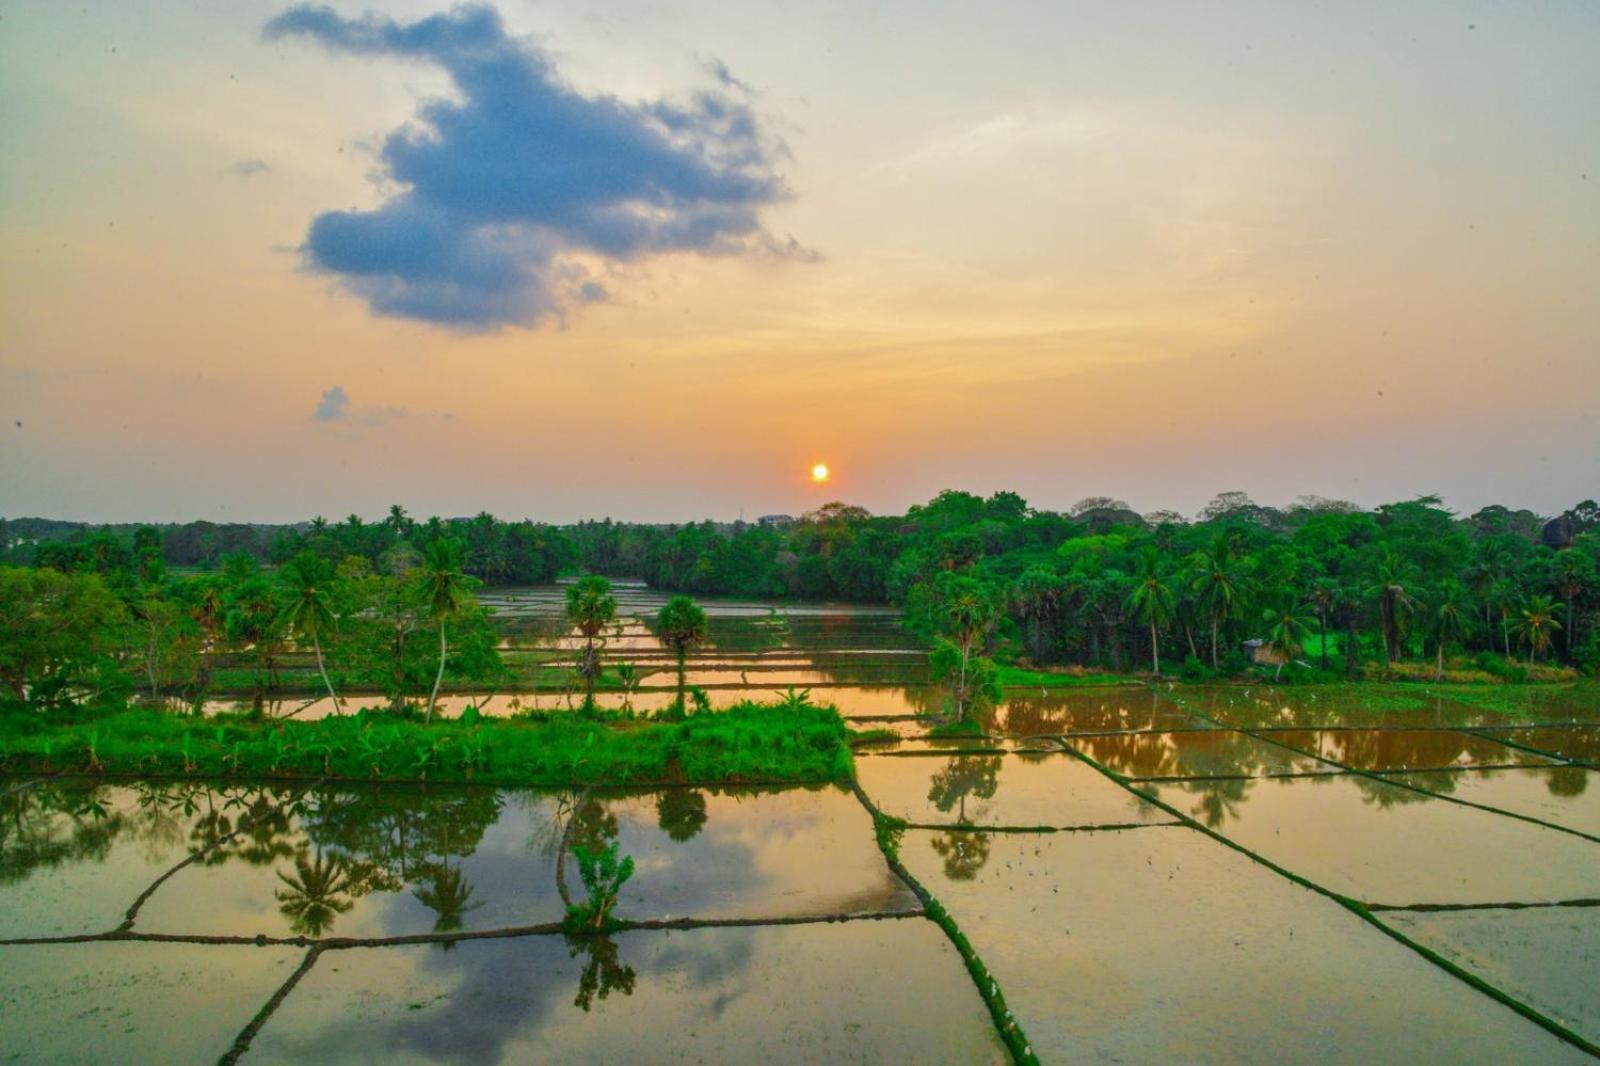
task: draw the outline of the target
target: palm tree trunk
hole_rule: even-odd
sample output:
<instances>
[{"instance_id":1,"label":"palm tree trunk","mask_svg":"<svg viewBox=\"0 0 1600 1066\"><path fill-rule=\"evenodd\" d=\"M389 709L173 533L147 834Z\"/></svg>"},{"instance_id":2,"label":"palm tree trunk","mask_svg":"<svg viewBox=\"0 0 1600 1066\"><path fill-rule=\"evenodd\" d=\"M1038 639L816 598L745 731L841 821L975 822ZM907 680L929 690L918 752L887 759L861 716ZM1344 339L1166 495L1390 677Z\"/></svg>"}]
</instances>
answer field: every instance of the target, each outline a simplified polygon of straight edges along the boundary
<instances>
[{"instance_id":1,"label":"palm tree trunk","mask_svg":"<svg viewBox=\"0 0 1600 1066\"><path fill-rule=\"evenodd\" d=\"M431 692L427 709L426 720L430 725L445 668L447 648L445 620L441 619L439 632L440 640L440 654L439 665L434 684Z\"/></svg>"},{"instance_id":2,"label":"palm tree trunk","mask_svg":"<svg viewBox=\"0 0 1600 1066\"><path fill-rule=\"evenodd\" d=\"M966 680L969 652L967 647L963 645L961 665L957 693L956 721L965 720Z\"/></svg>"},{"instance_id":3,"label":"palm tree trunk","mask_svg":"<svg viewBox=\"0 0 1600 1066\"><path fill-rule=\"evenodd\" d=\"M1211 617L1211 663L1213 670L1219 669L1218 644L1219 616L1214 610Z\"/></svg>"},{"instance_id":4,"label":"palm tree trunk","mask_svg":"<svg viewBox=\"0 0 1600 1066\"><path fill-rule=\"evenodd\" d=\"M677 702L680 713L686 713L687 709L685 698L685 649L680 647L677 651L676 659L677 679Z\"/></svg>"},{"instance_id":5,"label":"palm tree trunk","mask_svg":"<svg viewBox=\"0 0 1600 1066\"><path fill-rule=\"evenodd\" d=\"M325 666L324 658L318 635L314 633L313 638L314 649L316 653L319 670L333 704L333 709L335 714L339 713L339 702L328 675Z\"/></svg>"},{"instance_id":6,"label":"palm tree trunk","mask_svg":"<svg viewBox=\"0 0 1600 1066\"><path fill-rule=\"evenodd\" d=\"M1324 613L1319 612L1320 671L1327 673L1328 663L1326 617Z\"/></svg>"},{"instance_id":7,"label":"palm tree trunk","mask_svg":"<svg viewBox=\"0 0 1600 1066\"><path fill-rule=\"evenodd\" d=\"M1160 676L1159 655L1159 641L1156 624L1152 620L1150 628L1152 647L1153 671L1155 675Z\"/></svg>"},{"instance_id":8,"label":"palm tree trunk","mask_svg":"<svg viewBox=\"0 0 1600 1066\"><path fill-rule=\"evenodd\" d=\"M1444 643L1442 638L1438 642L1436 656L1436 667L1435 682L1442 681L1443 664L1443 651Z\"/></svg>"}]
</instances>

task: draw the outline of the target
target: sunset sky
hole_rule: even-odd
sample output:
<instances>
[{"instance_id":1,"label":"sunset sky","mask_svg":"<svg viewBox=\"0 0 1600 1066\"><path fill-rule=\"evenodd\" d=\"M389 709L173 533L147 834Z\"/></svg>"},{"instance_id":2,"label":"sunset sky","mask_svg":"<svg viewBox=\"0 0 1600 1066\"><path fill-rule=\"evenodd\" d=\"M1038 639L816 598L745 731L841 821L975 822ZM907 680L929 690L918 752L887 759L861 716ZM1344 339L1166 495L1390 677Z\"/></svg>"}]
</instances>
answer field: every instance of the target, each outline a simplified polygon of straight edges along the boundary
<instances>
[{"instance_id":1,"label":"sunset sky","mask_svg":"<svg viewBox=\"0 0 1600 1066\"><path fill-rule=\"evenodd\" d=\"M1018 491L1037 507L1060 510L1093 493L1191 513L1222 489L1281 504L1307 493L1373 503L1437 492L1459 510L1496 502L1553 513L1600 489L1600 3L779 3L555 2L338 4L0 1L0 513L95 520L293 520L406 507L417 514L668 520L806 511L834 497L890 513L947 488Z\"/></svg>"}]
</instances>

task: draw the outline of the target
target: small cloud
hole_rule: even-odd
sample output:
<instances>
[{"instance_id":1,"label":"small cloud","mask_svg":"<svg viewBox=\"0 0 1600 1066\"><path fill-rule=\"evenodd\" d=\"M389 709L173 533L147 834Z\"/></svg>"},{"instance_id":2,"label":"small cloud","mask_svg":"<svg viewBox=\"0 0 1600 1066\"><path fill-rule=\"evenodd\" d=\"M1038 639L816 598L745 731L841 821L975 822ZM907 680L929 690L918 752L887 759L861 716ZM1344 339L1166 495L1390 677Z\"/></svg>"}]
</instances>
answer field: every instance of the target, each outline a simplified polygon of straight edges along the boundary
<instances>
[{"instance_id":1,"label":"small cloud","mask_svg":"<svg viewBox=\"0 0 1600 1066\"><path fill-rule=\"evenodd\" d=\"M269 21L262 32L267 41L303 36L339 53L428 61L442 68L455 84L456 96L424 101L411 121L388 134L377 154L379 187L394 191L373 210L333 210L315 217L301 251L308 268L333 275L375 313L475 331L561 320L568 309L595 301L604 290L591 280L595 269L669 252L709 255L765 253L787 246L766 233L761 212L791 196L775 165L785 152L747 103L748 92L721 61L710 61L711 86L683 101L626 102L610 95L584 95L561 76L550 54L508 32L495 8L469 2L408 23L373 13L347 19L328 7L296 5Z\"/></svg>"},{"instance_id":2,"label":"small cloud","mask_svg":"<svg viewBox=\"0 0 1600 1066\"><path fill-rule=\"evenodd\" d=\"M350 406L350 398L342 386L336 385L324 391L312 415L313 420L321 422L337 422L345 416Z\"/></svg>"},{"instance_id":3,"label":"small cloud","mask_svg":"<svg viewBox=\"0 0 1600 1066\"><path fill-rule=\"evenodd\" d=\"M324 391L312 415L313 421L338 427L337 431L341 436L360 437L362 429L381 427L394 422L411 419L421 419L449 422L457 421L457 415L441 410L416 410L400 406L388 405L364 407L354 406L348 393L343 387L335 385Z\"/></svg>"},{"instance_id":4,"label":"small cloud","mask_svg":"<svg viewBox=\"0 0 1600 1066\"><path fill-rule=\"evenodd\" d=\"M229 168L229 172L237 176L249 177L269 172L273 169L268 162L258 159L246 159L234 162Z\"/></svg>"}]
</instances>

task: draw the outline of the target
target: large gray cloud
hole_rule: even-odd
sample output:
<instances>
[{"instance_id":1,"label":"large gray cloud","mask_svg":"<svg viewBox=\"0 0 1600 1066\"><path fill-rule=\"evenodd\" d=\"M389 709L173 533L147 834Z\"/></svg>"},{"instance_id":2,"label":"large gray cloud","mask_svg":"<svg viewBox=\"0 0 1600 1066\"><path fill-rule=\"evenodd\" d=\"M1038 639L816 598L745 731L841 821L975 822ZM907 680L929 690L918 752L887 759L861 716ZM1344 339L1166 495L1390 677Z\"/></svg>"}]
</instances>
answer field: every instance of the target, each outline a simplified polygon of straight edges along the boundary
<instances>
[{"instance_id":1,"label":"large gray cloud","mask_svg":"<svg viewBox=\"0 0 1600 1066\"><path fill-rule=\"evenodd\" d=\"M788 195L774 168L775 151L734 79L721 67L717 89L698 92L688 104L626 103L608 96L585 96L563 82L544 52L509 35L494 8L472 3L407 24L373 14L350 20L325 7L295 6L268 22L263 33L269 41L299 34L352 54L408 57L435 62L450 74L461 98L424 103L413 122L387 135L380 152L385 175L403 190L373 211L330 211L313 220L304 250L310 266L336 275L376 312L472 329L535 323L607 292L574 257L581 254L619 262L669 250L714 254L783 246L764 231L759 211Z\"/></svg>"}]
</instances>

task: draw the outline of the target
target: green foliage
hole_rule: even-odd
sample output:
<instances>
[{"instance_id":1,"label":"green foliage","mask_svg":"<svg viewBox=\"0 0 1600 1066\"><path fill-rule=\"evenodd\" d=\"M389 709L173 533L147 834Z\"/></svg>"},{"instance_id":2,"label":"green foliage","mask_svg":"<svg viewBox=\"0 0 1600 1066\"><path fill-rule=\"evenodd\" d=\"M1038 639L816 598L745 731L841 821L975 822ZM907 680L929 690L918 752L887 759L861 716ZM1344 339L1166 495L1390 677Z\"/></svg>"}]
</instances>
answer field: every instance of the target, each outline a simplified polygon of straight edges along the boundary
<instances>
[{"instance_id":1,"label":"green foliage","mask_svg":"<svg viewBox=\"0 0 1600 1066\"><path fill-rule=\"evenodd\" d=\"M848 780L852 769L845 724L833 708L747 703L678 722L603 722L568 714L503 719L439 720L430 725L404 716L373 710L309 721L265 721L237 715L205 719L147 708L129 708L101 714L79 712L44 714L19 706L0 708L0 773L106 773L141 776L314 778L408 781L474 781L507 785L696 784L818 782Z\"/></svg>"},{"instance_id":2,"label":"green foliage","mask_svg":"<svg viewBox=\"0 0 1600 1066\"><path fill-rule=\"evenodd\" d=\"M565 921L569 933L601 933L618 926L611 916L622 886L634 875L635 863L631 856L619 857L620 842L614 841L604 848L579 844L574 846L573 851L587 895L585 901L568 905Z\"/></svg>"}]
</instances>

